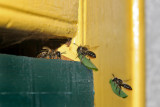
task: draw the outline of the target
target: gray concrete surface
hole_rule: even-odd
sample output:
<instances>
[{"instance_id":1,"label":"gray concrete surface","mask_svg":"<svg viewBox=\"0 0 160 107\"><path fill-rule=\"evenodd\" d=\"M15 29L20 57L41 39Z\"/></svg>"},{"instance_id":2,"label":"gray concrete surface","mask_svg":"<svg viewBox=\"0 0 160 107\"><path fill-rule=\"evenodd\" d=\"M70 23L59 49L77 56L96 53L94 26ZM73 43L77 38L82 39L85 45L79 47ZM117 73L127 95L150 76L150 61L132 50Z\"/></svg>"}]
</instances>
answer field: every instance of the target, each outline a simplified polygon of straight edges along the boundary
<instances>
[{"instance_id":1,"label":"gray concrete surface","mask_svg":"<svg viewBox=\"0 0 160 107\"><path fill-rule=\"evenodd\" d=\"M147 80L146 87L146 106L149 107L160 107L160 0L146 0L145 3L145 10L146 20L145 18L146 24L146 72L146 82Z\"/></svg>"}]
</instances>

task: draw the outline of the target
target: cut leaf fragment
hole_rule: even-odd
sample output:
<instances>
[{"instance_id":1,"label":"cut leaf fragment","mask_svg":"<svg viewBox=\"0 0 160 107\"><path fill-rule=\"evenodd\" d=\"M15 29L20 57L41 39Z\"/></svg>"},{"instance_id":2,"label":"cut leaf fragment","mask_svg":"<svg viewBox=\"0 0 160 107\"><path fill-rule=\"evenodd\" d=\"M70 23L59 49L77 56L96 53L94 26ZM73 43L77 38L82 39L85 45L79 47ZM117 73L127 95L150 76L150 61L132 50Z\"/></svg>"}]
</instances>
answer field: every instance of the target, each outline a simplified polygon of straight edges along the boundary
<instances>
[{"instance_id":1,"label":"cut leaf fragment","mask_svg":"<svg viewBox=\"0 0 160 107\"><path fill-rule=\"evenodd\" d=\"M91 60L80 54L79 53L78 57L81 61L83 65L87 67L88 69L92 69L93 70L98 71L98 69L91 61Z\"/></svg>"},{"instance_id":2,"label":"cut leaf fragment","mask_svg":"<svg viewBox=\"0 0 160 107\"><path fill-rule=\"evenodd\" d=\"M125 98L129 96L121 90L119 95L119 91L120 89L121 88L117 87L117 84L115 84L112 80L112 78L109 82L111 85L111 87L114 93L119 96L123 98ZM117 88L116 90L116 86Z\"/></svg>"}]
</instances>

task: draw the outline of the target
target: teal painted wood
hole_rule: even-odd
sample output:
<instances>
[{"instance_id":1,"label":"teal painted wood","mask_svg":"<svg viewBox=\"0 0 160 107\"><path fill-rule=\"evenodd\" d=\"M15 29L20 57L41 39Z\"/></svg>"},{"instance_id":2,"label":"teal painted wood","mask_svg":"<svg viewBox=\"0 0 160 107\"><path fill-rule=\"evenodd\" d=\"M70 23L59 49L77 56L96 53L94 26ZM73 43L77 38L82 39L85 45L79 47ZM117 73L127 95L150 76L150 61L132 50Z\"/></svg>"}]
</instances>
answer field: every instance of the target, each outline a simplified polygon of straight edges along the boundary
<instances>
[{"instance_id":1,"label":"teal painted wood","mask_svg":"<svg viewBox=\"0 0 160 107\"><path fill-rule=\"evenodd\" d=\"M91 70L89 70L78 62L70 61L56 60L52 60L40 59L18 56L0 54L0 107L93 107L94 105L93 81L93 75Z\"/></svg>"}]
</instances>

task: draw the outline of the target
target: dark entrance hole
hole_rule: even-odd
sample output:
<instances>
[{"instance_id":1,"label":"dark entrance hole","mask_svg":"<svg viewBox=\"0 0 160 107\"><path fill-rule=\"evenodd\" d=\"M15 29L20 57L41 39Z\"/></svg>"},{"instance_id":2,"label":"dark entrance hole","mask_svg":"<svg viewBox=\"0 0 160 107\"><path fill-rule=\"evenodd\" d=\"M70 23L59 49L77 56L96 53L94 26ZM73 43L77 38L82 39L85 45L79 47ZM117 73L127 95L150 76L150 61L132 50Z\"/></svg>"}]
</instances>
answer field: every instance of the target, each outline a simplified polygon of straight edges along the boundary
<instances>
[{"instance_id":1,"label":"dark entrance hole","mask_svg":"<svg viewBox=\"0 0 160 107\"><path fill-rule=\"evenodd\" d=\"M18 44L12 45L11 46L0 49L0 53L7 54L9 54L21 56L36 57L38 53L39 54L41 51L43 46L46 46L52 49L56 49L67 42L68 40L68 38L64 38L66 39L57 39L41 40L42 39L36 40L34 39L26 40Z\"/></svg>"}]
</instances>

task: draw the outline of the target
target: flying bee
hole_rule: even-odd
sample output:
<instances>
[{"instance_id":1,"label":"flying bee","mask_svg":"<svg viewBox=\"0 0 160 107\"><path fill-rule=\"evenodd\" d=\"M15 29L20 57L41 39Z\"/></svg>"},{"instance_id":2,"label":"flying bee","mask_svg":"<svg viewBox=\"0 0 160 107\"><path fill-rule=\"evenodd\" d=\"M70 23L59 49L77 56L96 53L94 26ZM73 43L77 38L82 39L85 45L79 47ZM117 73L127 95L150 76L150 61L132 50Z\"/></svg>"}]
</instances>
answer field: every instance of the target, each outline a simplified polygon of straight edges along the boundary
<instances>
[{"instance_id":1,"label":"flying bee","mask_svg":"<svg viewBox=\"0 0 160 107\"><path fill-rule=\"evenodd\" d=\"M120 96L121 86L129 90L132 90L131 86L127 85L129 84L124 84L122 80L114 76L114 74L111 75L115 78L112 79L113 82L117 84L116 90L118 86L120 88L119 90L119 94Z\"/></svg>"},{"instance_id":2,"label":"flying bee","mask_svg":"<svg viewBox=\"0 0 160 107\"><path fill-rule=\"evenodd\" d=\"M86 56L90 58L96 58L96 54L88 49L87 47L83 46L78 46L77 44L78 48L77 49L78 56L80 54L84 56L82 57ZM76 44L74 42L75 46ZM81 60L82 60L82 59L81 58Z\"/></svg>"}]
</instances>

